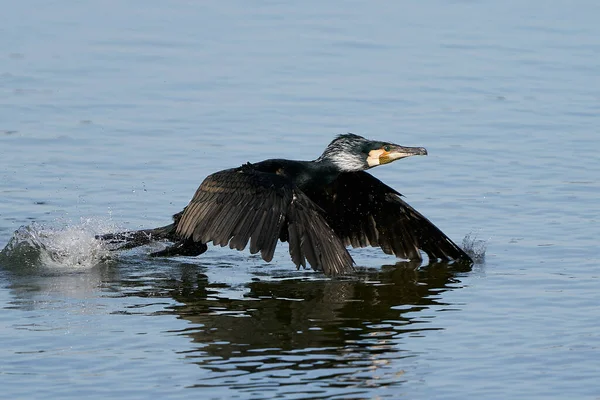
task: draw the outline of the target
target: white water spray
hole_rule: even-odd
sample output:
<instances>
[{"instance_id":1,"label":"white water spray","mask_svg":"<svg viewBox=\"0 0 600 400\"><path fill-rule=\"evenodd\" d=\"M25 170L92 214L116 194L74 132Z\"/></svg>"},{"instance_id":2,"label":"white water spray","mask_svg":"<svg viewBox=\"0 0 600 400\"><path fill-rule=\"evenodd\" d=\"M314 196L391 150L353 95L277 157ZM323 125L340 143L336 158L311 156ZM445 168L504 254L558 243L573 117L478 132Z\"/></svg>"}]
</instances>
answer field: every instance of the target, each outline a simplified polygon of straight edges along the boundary
<instances>
[{"instance_id":1,"label":"white water spray","mask_svg":"<svg viewBox=\"0 0 600 400\"><path fill-rule=\"evenodd\" d=\"M467 234L463 240L462 245L463 250L472 258L475 263L483 263L485 260L485 256L487 244L485 240L478 239L477 235L471 234Z\"/></svg>"},{"instance_id":2,"label":"white water spray","mask_svg":"<svg viewBox=\"0 0 600 400\"><path fill-rule=\"evenodd\" d=\"M15 233L4 249L0 253L0 264L20 267L41 267L51 269L74 270L89 269L111 258L110 250L103 242L96 239L96 235L116 230L115 226L110 220L91 218L82 218L79 223L67 223L60 227L48 226L36 223L20 227Z\"/></svg>"}]
</instances>

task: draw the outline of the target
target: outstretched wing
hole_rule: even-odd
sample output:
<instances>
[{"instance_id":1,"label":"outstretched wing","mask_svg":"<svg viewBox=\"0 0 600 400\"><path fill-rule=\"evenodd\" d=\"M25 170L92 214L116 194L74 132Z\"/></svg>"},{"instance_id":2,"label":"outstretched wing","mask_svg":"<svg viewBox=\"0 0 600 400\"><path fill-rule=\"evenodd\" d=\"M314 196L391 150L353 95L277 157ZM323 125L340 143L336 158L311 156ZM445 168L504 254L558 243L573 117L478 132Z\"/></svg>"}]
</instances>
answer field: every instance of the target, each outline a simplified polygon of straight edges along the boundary
<instances>
[{"instance_id":1,"label":"outstretched wing","mask_svg":"<svg viewBox=\"0 0 600 400\"><path fill-rule=\"evenodd\" d=\"M323 193L313 199L325 210L328 222L345 244L355 247L364 247L368 246L381 247L385 253L408 259L422 259L419 250L423 250L431 260L455 260L460 259L471 260L469 256L425 217L404 201L399 193L368 173L362 172L342 173Z\"/></svg>"},{"instance_id":2,"label":"outstretched wing","mask_svg":"<svg viewBox=\"0 0 600 400\"><path fill-rule=\"evenodd\" d=\"M320 270L329 275L350 272L353 268L353 261L342 242L327 223L316 205L288 179L278 174L259 171L249 165L218 172L207 177L202 183L183 213L177 227L177 234L184 239L191 238L195 241L205 243L211 242L223 246L228 244L231 249L243 250L250 241L250 252L254 254L260 251L263 259L267 262L271 261L279 238L288 239L290 255L297 267L306 265L306 260L314 270Z\"/></svg>"}]
</instances>

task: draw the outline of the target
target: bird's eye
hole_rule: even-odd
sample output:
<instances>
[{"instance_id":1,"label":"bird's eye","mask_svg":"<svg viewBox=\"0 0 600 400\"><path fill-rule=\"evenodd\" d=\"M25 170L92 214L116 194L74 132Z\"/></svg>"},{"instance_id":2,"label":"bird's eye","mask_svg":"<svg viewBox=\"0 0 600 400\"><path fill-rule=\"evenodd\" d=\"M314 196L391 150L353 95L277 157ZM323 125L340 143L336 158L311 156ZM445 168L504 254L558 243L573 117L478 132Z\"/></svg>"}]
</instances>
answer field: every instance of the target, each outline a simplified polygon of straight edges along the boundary
<instances>
[{"instance_id":1,"label":"bird's eye","mask_svg":"<svg viewBox=\"0 0 600 400\"><path fill-rule=\"evenodd\" d=\"M384 147L383 145L383 150L387 152L389 152L391 150L391 146L389 145L385 145Z\"/></svg>"}]
</instances>

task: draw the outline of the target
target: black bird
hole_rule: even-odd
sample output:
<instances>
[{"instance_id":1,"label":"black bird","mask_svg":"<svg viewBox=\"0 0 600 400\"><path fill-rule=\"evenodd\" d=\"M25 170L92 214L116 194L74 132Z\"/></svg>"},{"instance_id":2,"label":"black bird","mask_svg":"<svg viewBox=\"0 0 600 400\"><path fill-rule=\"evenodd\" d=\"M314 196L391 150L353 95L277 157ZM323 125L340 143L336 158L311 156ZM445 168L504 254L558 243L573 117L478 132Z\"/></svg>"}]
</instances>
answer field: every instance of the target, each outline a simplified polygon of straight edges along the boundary
<instances>
[{"instance_id":1,"label":"black bird","mask_svg":"<svg viewBox=\"0 0 600 400\"><path fill-rule=\"evenodd\" d=\"M154 240L168 240L175 243L152 256L199 255L207 250L207 243L243 250L250 241L250 253L260 252L264 261L271 262L278 239L288 242L290 255L297 268L306 266L307 261L313 269L329 275L343 274L353 271L354 261L345 247L380 247L384 252L405 259L422 260L421 250L427 254L430 260L461 260L472 262L469 256L426 218L405 202L399 193L365 171L376 166L414 155L427 155L426 149L421 147L406 147L387 142L369 140L354 134L344 134L336 137L327 147L321 156L313 161L299 161L280 159L272 159L214 173L204 180L189 203L182 212L174 215L172 224L160 228L104 235L100 239L120 243L120 249L136 247Z\"/></svg>"}]
</instances>

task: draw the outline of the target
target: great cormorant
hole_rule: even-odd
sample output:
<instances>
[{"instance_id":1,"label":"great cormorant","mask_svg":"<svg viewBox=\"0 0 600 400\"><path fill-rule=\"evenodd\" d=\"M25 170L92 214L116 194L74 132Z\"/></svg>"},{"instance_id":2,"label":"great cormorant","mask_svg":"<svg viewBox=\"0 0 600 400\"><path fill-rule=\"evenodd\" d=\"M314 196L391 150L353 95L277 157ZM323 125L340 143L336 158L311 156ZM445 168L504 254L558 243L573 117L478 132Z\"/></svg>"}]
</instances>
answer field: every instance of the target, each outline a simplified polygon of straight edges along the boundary
<instances>
[{"instance_id":1,"label":"great cormorant","mask_svg":"<svg viewBox=\"0 0 600 400\"><path fill-rule=\"evenodd\" d=\"M353 271L354 261L345 247L380 247L384 252L405 259L422 260L420 249L427 254L430 260L462 260L472 262L469 256L426 218L405 202L399 193L365 171L376 166L414 155L427 155L426 149L421 147L406 147L387 142L369 140L354 134L344 134L336 137L327 147L321 156L313 161L297 161L281 159L272 159L214 173L204 180L189 203L182 212L174 215L172 224L160 228L104 235L100 239L120 243L120 248L131 248L148 243L153 240L168 240L175 243L152 256L199 255L207 250L207 243L243 250L250 241L250 253L260 252L263 259L268 262L272 260L277 241L288 241L291 259L298 268L308 262L313 269L329 275L343 274Z\"/></svg>"}]
</instances>

